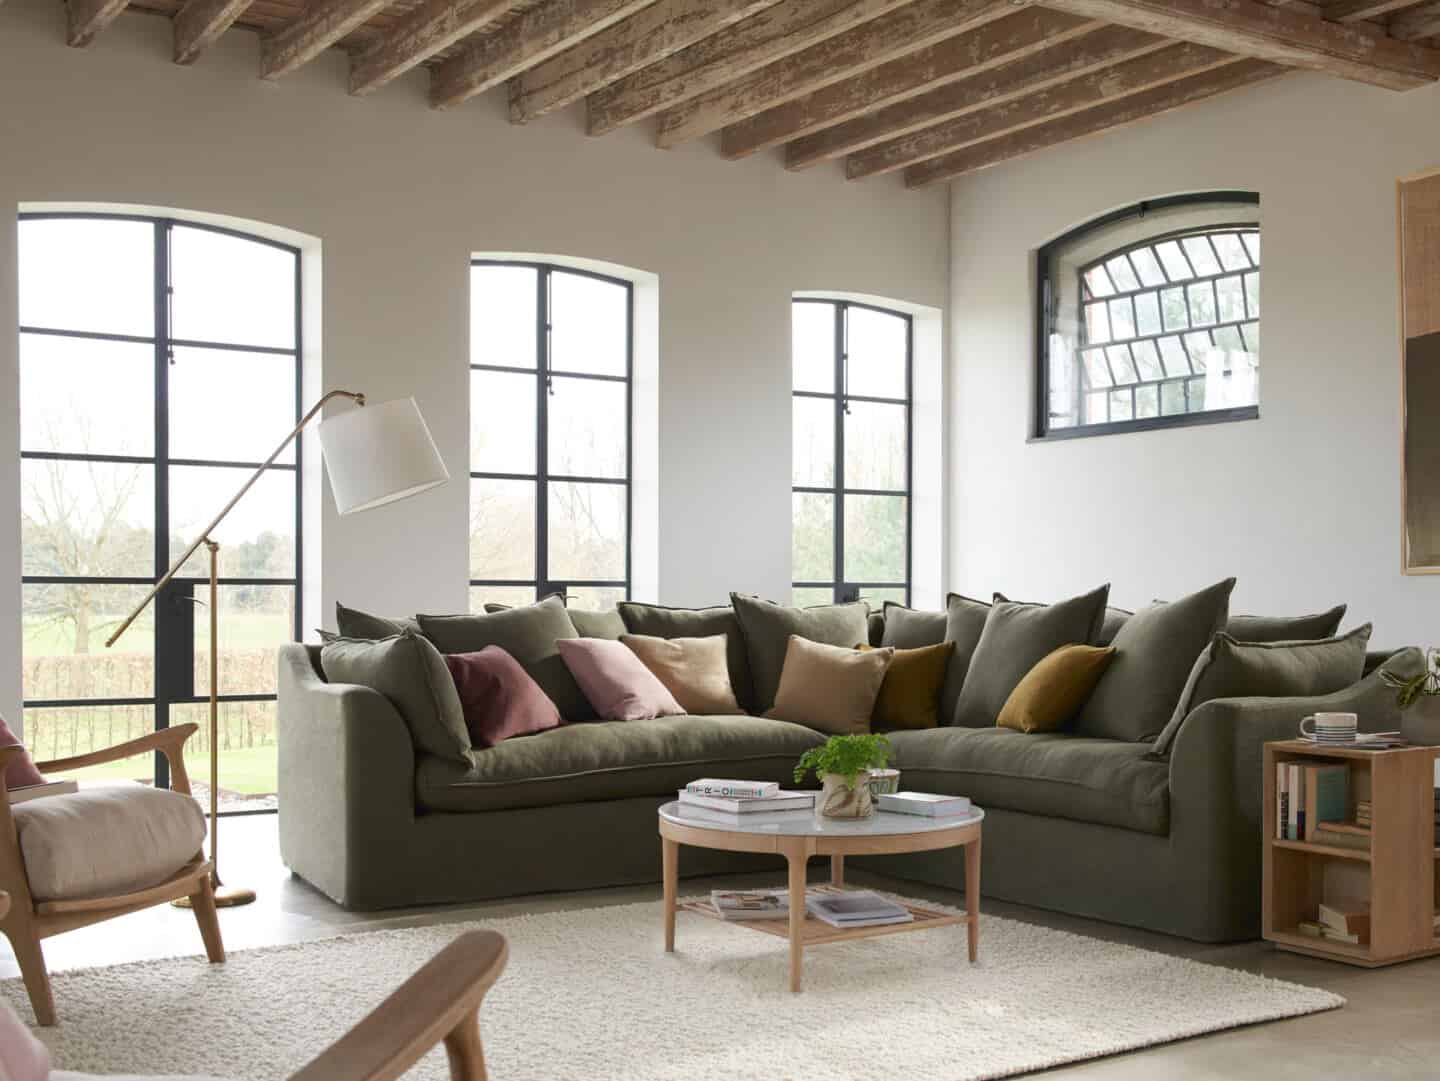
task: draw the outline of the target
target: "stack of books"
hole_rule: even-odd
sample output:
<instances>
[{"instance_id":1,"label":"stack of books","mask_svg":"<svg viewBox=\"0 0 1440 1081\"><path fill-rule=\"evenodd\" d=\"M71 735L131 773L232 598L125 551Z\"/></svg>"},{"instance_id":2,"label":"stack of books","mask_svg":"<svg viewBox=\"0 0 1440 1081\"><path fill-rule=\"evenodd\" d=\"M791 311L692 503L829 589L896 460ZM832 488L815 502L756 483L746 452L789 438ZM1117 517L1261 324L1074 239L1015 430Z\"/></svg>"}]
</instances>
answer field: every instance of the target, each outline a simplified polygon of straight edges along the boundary
<instances>
[{"instance_id":1,"label":"stack of books","mask_svg":"<svg viewBox=\"0 0 1440 1081\"><path fill-rule=\"evenodd\" d=\"M1356 805L1356 824L1364 827L1369 828L1371 824L1372 812L1372 802L1369 800L1357 800Z\"/></svg>"},{"instance_id":2,"label":"stack of books","mask_svg":"<svg viewBox=\"0 0 1440 1081\"><path fill-rule=\"evenodd\" d=\"M678 793L679 802L685 806L723 815L738 815L812 809L814 802L814 792L781 791L778 783L706 778L692 782Z\"/></svg>"},{"instance_id":3,"label":"stack of books","mask_svg":"<svg viewBox=\"0 0 1440 1081\"><path fill-rule=\"evenodd\" d=\"M838 929L913 922L914 917L908 909L871 891L841 891L820 893L807 897L807 908L810 914Z\"/></svg>"},{"instance_id":4,"label":"stack of books","mask_svg":"<svg viewBox=\"0 0 1440 1081\"><path fill-rule=\"evenodd\" d=\"M968 797L939 795L914 792L898 792L887 794L880 794L877 798L877 805L881 811L910 814L928 817L941 817L964 816L971 814L971 802Z\"/></svg>"},{"instance_id":5,"label":"stack of books","mask_svg":"<svg viewBox=\"0 0 1440 1081\"><path fill-rule=\"evenodd\" d=\"M1276 836L1279 840L1318 842L1314 832L1323 823L1342 822L1346 816L1348 801L1349 767L1343 764L1323 765L1301 762L1277 762L1276 793ZM1368 821L1362 823L1368 829Z\"/></svg>"},{"instance_id":6,"label":"stack of books","mask_svg":"<svg viewBox=\"0 0 1440 1081\"><path fill-rule=\"evenodd\" d=\"M1434 818L1435 834L1434 838L1436 847L1440 849L1440 788L1436 788L1434 794Z\"/></svg>"},{"instance_id":7,"label":"stack of books","mask_svg":"<svg viewBox=\"0 0 1440 1081\"><path fill-rule=\"evenodd\" d=\"M1317 919L1302 921L1297 927L1301 934L1354 945L1368 945L1370 936L1370 915L1368 905L1361 903L1346 904L1342 903L1323 903L1318 906Z\"/></svg>"},{"instance_id":8,"label":"stack of books","mask_svg":"<svg viewBox=\"0 0 1440 1081\"><path fill-rule=\"evenodd\" d=\"M724 920L756 920L789 918L789 901L788 888L759 890L712 890L711 903L717 914Z\"/></svg>"}]
</instances>

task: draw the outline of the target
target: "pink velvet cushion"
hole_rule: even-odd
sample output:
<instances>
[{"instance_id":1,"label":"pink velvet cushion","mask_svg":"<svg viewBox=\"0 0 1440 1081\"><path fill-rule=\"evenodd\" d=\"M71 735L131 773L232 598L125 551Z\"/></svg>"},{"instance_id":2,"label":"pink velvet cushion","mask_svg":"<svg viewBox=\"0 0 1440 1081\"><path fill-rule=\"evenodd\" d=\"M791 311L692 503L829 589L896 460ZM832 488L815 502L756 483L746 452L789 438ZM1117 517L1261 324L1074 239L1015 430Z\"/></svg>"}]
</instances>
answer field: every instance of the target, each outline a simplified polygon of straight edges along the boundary
<instances>
[{"instance_id":1,"label":"pink velvet cushion","mask_svg":"<svg viewBox=\"0 0 1440 1081\"><path fill-rule=\"evenodd\" d=\"M5 784L10 789L40 784L44 783L44 777L37 769L27 750L18 761L12 762L5 771ZM4 719L0 716L0 748L21 746L21 742L10 730Z\"/></svg>"},{"instance_id":2,"label":"pink velvet cushion","mask_svg":"<svg viewBox=\"0 0 1440 1081\"><path fill-rule=\"evenodd\" d=\"M554 728L562 723L557 707L514 657L498 646L487 646L477 652L446 654L444 658L454 681L472 743L477 748L492 747L508 738Z\"/></svg>"},{"instance_id":3,"label":"pink velvet cushion","mask_svg":"<svg viewBox=\"0 0 1440 1081\"><path fill-rule=\"evenodd\" d=\"M50 1074L51 1059L47 1047L34 1037L11 1008L0 1001L0 1077L8 1081L46 1081Z\"/></svg>"},{"instance_id":4,"label":"pink velvet cushion","mask_svg":"<svg viewBox=\"0 0 1440 1081\"><path fill-rule=\"evenodd\" d=\"M638 720L680 714L684 711L667 688L623 642L594 638L556 641L561 655L588 700L603 720Z\"/></svg>"}]
</instances>

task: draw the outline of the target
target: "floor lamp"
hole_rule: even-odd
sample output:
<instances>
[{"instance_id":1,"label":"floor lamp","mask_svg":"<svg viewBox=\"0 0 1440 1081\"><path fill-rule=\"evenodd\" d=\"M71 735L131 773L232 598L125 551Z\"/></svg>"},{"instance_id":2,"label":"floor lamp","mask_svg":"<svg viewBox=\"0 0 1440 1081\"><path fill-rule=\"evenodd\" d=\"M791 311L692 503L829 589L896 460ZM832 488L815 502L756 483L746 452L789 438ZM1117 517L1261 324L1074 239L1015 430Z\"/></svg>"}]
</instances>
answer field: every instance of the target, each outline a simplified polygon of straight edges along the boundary
<instances>
[{"instance_id":1,"label":"floor lamp","mask_svg":"<svg viewBox=\"0 0 1440 1081\"><path fill-rule=\"evenodd\" d=\"M217 906L229 907L251 903L255 898L253 890L222 886L218 869L218 545L211 534L270 466L332 399L347 398L361 407L321 421L318 434L337 509L341 515L369 509L417 494L445 482L450 477L413 398L399 399L368 407L363 393L337 390L325 394L306 414L269 457L261 464L104 644L111 648L200 546L207 548L209 565L209 631L210 849Z\"/></svg>"}]
</instances>

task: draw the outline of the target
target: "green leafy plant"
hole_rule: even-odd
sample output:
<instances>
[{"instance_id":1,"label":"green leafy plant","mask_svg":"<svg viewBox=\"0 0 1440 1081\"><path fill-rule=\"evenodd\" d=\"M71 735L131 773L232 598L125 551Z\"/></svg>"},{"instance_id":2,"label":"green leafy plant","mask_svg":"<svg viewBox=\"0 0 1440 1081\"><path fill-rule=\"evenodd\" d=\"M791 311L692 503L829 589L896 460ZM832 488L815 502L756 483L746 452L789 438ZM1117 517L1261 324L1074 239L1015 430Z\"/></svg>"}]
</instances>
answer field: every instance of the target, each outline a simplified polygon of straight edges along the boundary
<instances>
[{"instance_id":1,"label":"green leafy plant","mask_svg":"<svg viewBox=\"0 0 1440 1081\"><path fill-rule=\"evenodd\" d=\"M1396 690L1396 701L1399 708L1403 710L1410 708L1423 696L1440 697L1440 649L1433 648L1426 651L1424 668L1419 674L1405 677L1384 669L1381 673L1381 678L1387 685Z\"/></svg>"},{"instance_id":2,"label":"green leafy plant","mask_svg":"<svg viewBox=\"0 0 1440 1081\"><path fill-rule=\"evenodd\" d=\"M819 779L829 774L843 777L848 788L853 790L859 778L868 775L869 769L886 767L891 759L891 744L887 737L877 734L832 736L822 745L805 752L796 765L793 776L797 783L801 782L812 769Z\"/></svg>"}]
</instances>

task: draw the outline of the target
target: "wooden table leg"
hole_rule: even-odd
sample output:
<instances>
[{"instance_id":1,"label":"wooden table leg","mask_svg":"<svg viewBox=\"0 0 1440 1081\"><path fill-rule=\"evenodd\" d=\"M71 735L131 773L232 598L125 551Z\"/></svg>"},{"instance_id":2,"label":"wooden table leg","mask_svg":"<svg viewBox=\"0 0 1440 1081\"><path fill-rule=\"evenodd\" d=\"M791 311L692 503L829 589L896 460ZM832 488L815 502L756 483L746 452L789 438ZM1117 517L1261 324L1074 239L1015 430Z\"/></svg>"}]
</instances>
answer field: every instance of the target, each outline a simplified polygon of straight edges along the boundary
<instances>
[{"instance_id":1,"label":"wooden table leg","mask_svg":"<svg viewBox=\"0 0 1440 1081\"><path fill-rule=\"evenodd\" d=\"M674 952L677 895L678 891L678 842L662 836L662 868L664 927L664 949L666 953Z\"/></svg>"},{"instance_id":2,"label":"wooden table leg","mask_svg":"<svg viewBox=\"0 0 1440 1081\"><path fill-rule=\"evenodd\" d=\"M806 876L808 856L803 847L787 851L788 875L790 986L791 992L799 992L802 988L803 947L806 913Z\"/></svg>"},{"instance_id":3,"label":"wooden table leg","mask_svg":"<svg viewBox=\"0 0 1440 1081\"><path fill-rule=\"evenodd\" d=\"M831 874L830 883L833 887L840 888L844 886L844 856L841 854L835 854L831 856Z\"/></svg>"},{"instance_id":4,"label":"wooden table leg","mask_svg":"<svg viewBox=\"0 0 1440 1081\"><path fill-rule=\"evenodd\" d=\"M966 869L965 874L965 889L968 919L968 945L969 959L972 963L977 960L979 936L980 896L981 838L977 835L974 841L965 846Z\"/></svg>"}]
</instances>

